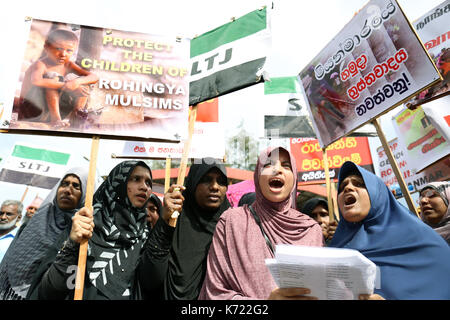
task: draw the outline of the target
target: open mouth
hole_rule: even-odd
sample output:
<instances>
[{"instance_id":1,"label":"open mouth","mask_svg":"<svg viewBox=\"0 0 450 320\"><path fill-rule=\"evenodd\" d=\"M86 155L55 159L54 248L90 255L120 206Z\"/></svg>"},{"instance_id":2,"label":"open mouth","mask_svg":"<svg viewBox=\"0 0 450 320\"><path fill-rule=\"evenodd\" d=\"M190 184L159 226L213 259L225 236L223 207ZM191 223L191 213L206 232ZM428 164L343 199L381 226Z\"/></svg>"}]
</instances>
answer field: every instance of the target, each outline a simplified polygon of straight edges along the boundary
<instances>
[{"instance_id":1,"label":"open mouth","mask_svg":"<svg viewBox=\"0 0 450 320\"><path fill-rule=\"evenodd\" d=\"M347 195L344 200L344 205L349 206L354 204L355 202L356 204L356 198L352 195Z\"/></svg>"},{"instance_id":2,"label":"open mouth","mask_svg":"<svg viewBox=\"0 0 450 320\"><path fill-rule=\"evenodd\" d=\"M277 178L273 178L269 180L269 185L271 188L278 189L282 188L284 185L284 181L281 179Z\"/></svg>"}]
</instances>

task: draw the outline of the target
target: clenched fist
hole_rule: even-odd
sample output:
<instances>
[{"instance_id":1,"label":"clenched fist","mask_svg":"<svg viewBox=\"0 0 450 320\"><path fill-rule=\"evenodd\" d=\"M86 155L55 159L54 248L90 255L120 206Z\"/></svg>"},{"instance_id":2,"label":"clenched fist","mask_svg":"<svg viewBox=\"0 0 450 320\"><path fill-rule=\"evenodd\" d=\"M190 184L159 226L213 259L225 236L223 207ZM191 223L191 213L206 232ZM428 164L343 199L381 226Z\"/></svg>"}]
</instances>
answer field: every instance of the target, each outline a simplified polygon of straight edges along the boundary
<instances>
[{"instance_id":1,"label":"clenched fist","mask_svg":"<svg viewBox=\"0 0 450 320\"><path fill-rule=\"evenodd\" d=\"M72 218L72 226L71 231L69 236L71 240L76 241L74 242L80 243L84 240L88 240L92 237L94 228L93 215L93 210L87 207L83 207L82 209L75 213L75 214Z\"/></svg>"}]
</instances>

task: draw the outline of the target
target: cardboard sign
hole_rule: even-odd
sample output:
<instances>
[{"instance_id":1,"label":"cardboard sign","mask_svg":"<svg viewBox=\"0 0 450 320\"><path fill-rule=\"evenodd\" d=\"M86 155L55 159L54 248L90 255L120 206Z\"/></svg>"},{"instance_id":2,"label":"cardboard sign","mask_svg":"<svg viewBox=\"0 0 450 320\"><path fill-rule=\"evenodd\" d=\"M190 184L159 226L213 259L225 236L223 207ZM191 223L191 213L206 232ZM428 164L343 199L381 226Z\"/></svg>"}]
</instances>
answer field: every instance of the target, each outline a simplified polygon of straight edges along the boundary
<instances>
[{"instance_id":1,"label":"cardboard sign","mask_svg":"<svg viewBox=\"0 0 450 320\"><path fill-rule=\"evenodd\" d=\"M411 100L406 103L406 107L415 107L445 94L449 91L450 83L450 0L446 0L422 16L413 23L415 29L425 46L442 76L444 80L437 84L423 91Z\"/></svg>"},{"instance_id":2,"label":"cardboard sign","mask_svg":"<svg viewBox=\"0 0 450 320\"><path fill-rule=\"evenodd\" d=\"M430 85L440 80L440 75L423 45L418 38L395 0L372 0L357 13L353 18L313 60L300 72L301 84L321 147L326 146L401 103Z\"/></svg>"},{"instance_id":3,"label":"cardboard sign","mask_svg":"<svg viewBox=\"0 0 450 320\"><path fill-rule=\"evenodd\" d=\"M93 134L150 138L178 141L187 136L189 87L188 77L189 57L189 41L173 37L75 25L41 20L26 21L30 30L15 96L4 116L6 121L0 121L5 128L50 131L59 131Z\"/></svg>"},{"instance_id":4,"label":"cardboard sign","mask_svg":"<svg viewBox=\"0 0 450 320\"><path fill-rule=\"evenodd\" d=\"M367 137L347 137L339 140L328 147L327 150L328 164L331 181L337 182L339 171L345 161L351 161L374 173L372 158L370 153L370 149ZM310 139L292 138L290 142L291 151L296 160L297 166L299 184L325 183L325 176L323 154L322 150L317 139Z\"/></svg>"}]
</instances>

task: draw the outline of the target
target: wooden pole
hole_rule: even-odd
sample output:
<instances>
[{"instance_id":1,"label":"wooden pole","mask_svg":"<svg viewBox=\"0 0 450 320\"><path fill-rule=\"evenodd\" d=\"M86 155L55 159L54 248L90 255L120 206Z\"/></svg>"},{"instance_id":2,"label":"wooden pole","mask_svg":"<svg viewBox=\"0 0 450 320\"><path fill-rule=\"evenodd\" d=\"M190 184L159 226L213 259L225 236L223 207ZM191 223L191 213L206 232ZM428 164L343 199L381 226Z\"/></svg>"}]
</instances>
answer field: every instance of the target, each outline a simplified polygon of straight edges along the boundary
<instances>
[{"instance_id":1,"label":"wooden pole","mask_svg":"<svg viewBox=\"0 0 450 320\"><path fill-rule=\"evenodd\" d=\"M177 179L177 185L183 185L185 177L187 165L188 158L190 150L190 147L194 130L194 126L197 114L197 105L193 105L190 112L189 121L189 127L188 138L184 144L184 148ZM169 220L169 225L175 228L179 212L175 210Z\"/></svg>"},{"instance_id":2,"label":"wooden pole","mask_svg":"<svg viewBox=\"0 0 450 320\"><path fill-rule=\"evenodd\" d=\"M86 190L85 206L92 209L93 205L93 197L95 184L95 180L96 166L99 144L99 137L95 135L92 139L90 160L89 167L89 171ZM74 300L82 300L83 298L84 281L85 277L86 264L88 244L88 240L83 240L80 244L79 252L78 265L76 276L76 282L75 287Z\"/></svg>"},{"instance_id":3,"label":"wooden pole","mask_svg":"<svg viewBox=\"0 0 450 320\"><path fill-rule=\"evenodd\" d=\"M337 201L337 196L336 187L334 182L331 182L331 193L332 197L333 205L335 216L338 221L340 220L339 213L339 211Z\"/></svg>"},{"instance_id":4,"label":"wooden pole","mask_svg":"<svg viewBox=\"0 0 450 320\"><path fill-rule=\"evenodd\" d=\"M23 202L29 189L28 185L27 185L25 190L21 198L21 202Z\"/></svg>"},{"instance_id":5,"label":"wooden pole","mask_svg":"<svg viewBox=\"0 0 450 320\"><path fill-rule=\"evenodd\" d=\"M404 180L397 163L390 148L387 140L379 124L378 119L375 118L372 122L376 129L379 138L381 142L385 152L389 160L391 167L393 170L406 201L409 209L413 212L420 218L415 205Z\"/></svg>"},{"instance_id":6,"label":"wooden pole","mask_svg":"<svg viewBox=\"0 0 450 320\"><path fill-rule=\"evenodd\" d=\"M328 161L327 155L326 148L323 149L323 164L325 172L326 185L327 193L328 208L329 214L329 218L330 222L334 221L334 211L333 198L331 192L331 185L329 172Z\"/></svg>"},{"instance_id":7,"label":"wooden pole","mask_svg":"<svg viewBox=\"0 0 450 320\"><path fill-rule=\"evenodd\" d=\"M167 158L166 159L165 176L165 183L164 192L166 193L170 186L170 181L171 163L171 158L169 157Z\"/></svg>"}]
</instances>

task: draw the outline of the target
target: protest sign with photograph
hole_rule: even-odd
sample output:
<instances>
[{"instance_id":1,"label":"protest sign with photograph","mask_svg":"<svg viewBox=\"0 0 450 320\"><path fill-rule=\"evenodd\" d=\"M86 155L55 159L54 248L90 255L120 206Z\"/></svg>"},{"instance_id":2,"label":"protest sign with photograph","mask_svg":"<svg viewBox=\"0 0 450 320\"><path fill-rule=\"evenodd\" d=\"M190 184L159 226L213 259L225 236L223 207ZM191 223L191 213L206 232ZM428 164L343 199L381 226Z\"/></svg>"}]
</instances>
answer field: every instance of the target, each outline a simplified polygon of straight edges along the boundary
<instances>
[{"instance_id":1,"label":"protest sign with photograph","mask_svg":"<svg viewBox=\"0 0 450 320\"><path fill-rule=\"evenodd\" d=\"M436 67L395 0L370 0L339 33L300 73L302 87L317 136L322 147L326 146L396 106L430 85L440 81L441 77Z\"/></svg>"},{"instance_id":2,"label":"protest sign with photograph","mask_svg":"<svg viewBox=\"0 0 450 320\"><path fill-rule=\"evenodd\" d=\"M189 84L188 79L189 57L189 40L172 37L116 30L33 19L25 22L30 27L16 92L9 114L10 120L1 123L9 129L18 129L52 131L58 130L68 132L103 135L139 137L178 141L187 135Z\"/></svg>"},{"instance_id":3,"label":"protest sign with photograph","mask_svg":"<svg viewBox=\"0 0 450 320\"><path fill-rule=\"evenodd\" d=\"M446 94L449 90L450 83L450 0L447 0L429 11L414 22L413 24L417 33L421 39L442 76L444 80L423 91L411 100L406 103L406 106L410 108L423 104L430 100Z\"/></svg>"},{"instance_id":4,"label":"protest sign with photograph","mask_svg":"<svg viewBox=\"0 0 450 320\"><path fill-rule=\"evenodd\" d=\"M372 158L367 137L344 137L327 147L327 151L329 174L332 181L337 182L339 171L345 161L351 161L374 173ZM290 149L297 163L298 178L299 184L312 184L325 183L325 173L323 155L322 150L317 139L292 138L290 141Z\"/></svg>"},{"instance_id":5,"label":"protest sign with photograph","mask_svg":"<svg viewBox=\"0 0 450 320\"><path fill-rule=\"evenodd\" d=\"M434 127L429 118L425 114L422 108L420 107L414 110L407 109L405 108L392 118L393 125L399 140L406 148L406 156L410 165L418 171L423 169L438 160L448 155L450 148L450 144L438 130Z\"/></svg>"}]
</instances>

